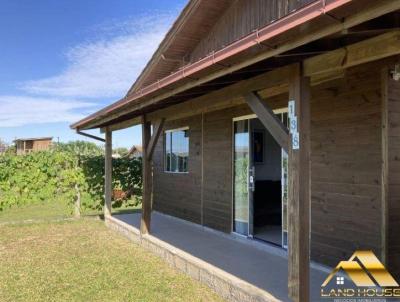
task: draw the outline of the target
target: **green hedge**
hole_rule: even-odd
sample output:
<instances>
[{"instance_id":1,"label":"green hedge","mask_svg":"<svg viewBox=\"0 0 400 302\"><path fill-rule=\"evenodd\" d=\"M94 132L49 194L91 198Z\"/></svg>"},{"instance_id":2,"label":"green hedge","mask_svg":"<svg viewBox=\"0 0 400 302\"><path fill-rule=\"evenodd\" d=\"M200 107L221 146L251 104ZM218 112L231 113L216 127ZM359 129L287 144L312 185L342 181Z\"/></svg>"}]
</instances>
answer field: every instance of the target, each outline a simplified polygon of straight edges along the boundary
<instances>
[{"instance_id":1,"label":"green hedge","mask_svg":"<svg viewBox=\"0 0 400 302\"><path fill-rule=\"evenodd\" d=\"M64 148L57 148L49 151L37 152L22 156L8 154L0 156L0 211L15 206L25 205L48 201L52 202L65 201L71 204L75 203L78 187L81 195L81 204L84 209L99 209L103 206L104 182L104 155L82 155L78 152L73 152ZM120 206L125 203L137 203L141 200L131 196L141 196L141 159L118 158L113 160L113 184L115 189L127 192L124 199L114 201L114 206Z\"/></svg>"},{"instance_id":2,"label":"green hedge","mask_svg":"<svg viewBox=\"0 0 400 302\"><path fill-rule=\"evenodd\" d=\"M142 184L141 159L116 158L112 158L112 165L113 167L112 172L113 186L114 190L119 190L127 193L127 198L119 200L114 200L113 206L118 207L124 202L131 202L131 205L136 205L140 200ZM90 208L102 208L104 201L104 156L84 156L79 159L79 165L81 168L84 176L86 188L85 192L89 194L90 198L83 201L83 206ZM89 204L85 204L85 202L89 202Z\"/></svg>"}]
</instances>

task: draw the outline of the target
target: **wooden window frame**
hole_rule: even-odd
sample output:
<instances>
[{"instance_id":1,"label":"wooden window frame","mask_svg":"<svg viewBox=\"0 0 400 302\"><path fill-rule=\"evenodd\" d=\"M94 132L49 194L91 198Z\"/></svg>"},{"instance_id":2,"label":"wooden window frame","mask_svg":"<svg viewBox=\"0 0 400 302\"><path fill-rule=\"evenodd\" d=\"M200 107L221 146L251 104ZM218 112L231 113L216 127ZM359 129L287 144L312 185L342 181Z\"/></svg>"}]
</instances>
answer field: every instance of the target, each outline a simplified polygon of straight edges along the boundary
<instances>
[{"instance_id":1,"label":"wooden window frame","mask_svg":"<svg viewBox=\"0 0 400 302\"><path fill-rule=\"evenodd\" d=\"M174 132L181 131L190 130L189 126L186 126L182 127L165 130L164 133L163 152L163 159L164 173L171 174L189 174L189 168L190 148L190 136L189 134L188 141L189 139L188 149L187 171L171 171L167 170L167 166L166 141L166 134Z\"/></svg>"}]
</instances>

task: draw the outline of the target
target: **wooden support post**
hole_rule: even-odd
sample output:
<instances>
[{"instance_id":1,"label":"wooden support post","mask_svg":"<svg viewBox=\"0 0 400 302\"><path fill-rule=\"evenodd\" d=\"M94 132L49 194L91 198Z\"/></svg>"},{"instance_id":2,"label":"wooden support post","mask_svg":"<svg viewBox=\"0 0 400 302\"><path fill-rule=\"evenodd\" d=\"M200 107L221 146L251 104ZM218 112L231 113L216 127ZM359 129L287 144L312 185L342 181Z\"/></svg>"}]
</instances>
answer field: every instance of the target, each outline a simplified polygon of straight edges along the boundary
<instances>
[{"instance_id":1,"label":"wooden support post","mask_svg":"<svg viewBox=\"0 0 400 302\"><path fill-rule=\"evenodd\" d=\"M299 301L304 302L309 301L310 255L310 192L310 91L310 78L302 76L302 67L298 65L290 80L289 89L289 99L295 101L295 114L297 117L297 130L299 134L299 148L294 150L292 140L293 134L290 134L289 146L288 185L288 275L289 297L294 301Z\"/></svg>"},{"instance_id":2,"label":"wooden support post","mask_svg":"<svg viewBox=\"0 0 400 302\"><path fill-rule=\"evenodd\" d=\"M282 148L287 152L288 150L288 143L289 137L287 127L278 119L274 113L260 97L256 93L252 92L251 93L245 94L244 97L247 103L252 110L257 116L262 123Z\"/></svg>"},{"instance_id":3,"label":"wooden support post","mask_svg":"<svg viewBox=\"0 0 400 302\"><path fill-rule=\"evenodd\" d=\"M111 211L112 191L112 131L108 129L105 134L106 139L105 146L105 194L104 215L106 216L111 215Z\"/></svg>"},{"instance_id":4,"label":"wooden support post","mask_svg":"<svg viewBox=\"0 0 400 302\"><path fill-rule=\"evenodd\" d=\"M143 150L142 155L142 168L143 178L142 182L143 186L142 197L142 210L140 230L141 234L147 234L150 232L152 201L152 176L151 161L148 155L148 149L150 140L151 132L151 123L146 120L146 116L143 116L142 127L142 146Z\"/></svg>"},{"instance_id":5,"label":"wooden support post","mask_svg":"<svg viewBox=\"0 0 400 302\"><path fill-rule=\"evenodd\" d=\"M147 150L147 157L151 162L154 151L156 145L162 131L165 120L165 118L161 118L160 120L156 122L153 128L153 134L149 142Z\"/></svg>"}]
</instances>

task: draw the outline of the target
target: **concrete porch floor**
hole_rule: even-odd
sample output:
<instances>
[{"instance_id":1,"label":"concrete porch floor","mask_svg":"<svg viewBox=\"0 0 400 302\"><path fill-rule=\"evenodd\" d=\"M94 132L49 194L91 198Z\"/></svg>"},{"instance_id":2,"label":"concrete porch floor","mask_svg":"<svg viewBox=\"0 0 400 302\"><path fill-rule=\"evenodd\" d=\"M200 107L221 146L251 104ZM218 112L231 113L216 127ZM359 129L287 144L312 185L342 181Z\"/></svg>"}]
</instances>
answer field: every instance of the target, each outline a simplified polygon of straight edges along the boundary
<instances>
[{"instance_id":1,"label":"concrete porch floor","mask_svg":"<svg viewBox=\"0 0 400 302\"><path fill-rule=\"evenodd\" d=\"M152 215L152 236L214 266L267 292L276 298L283 301L289 301L288 296L287 284L288 276L288 265L285 251L281 249L267 244L244 238L235 238L236 236L221 233L178 219L155 212ZM311 301L320 301L320 286L327 276L328 272L313 265L311 269L310 291ZM141 213L135 213L133 214L125 214L113 215L114 218L139 229Z\"/></svg>"}]
</instances>

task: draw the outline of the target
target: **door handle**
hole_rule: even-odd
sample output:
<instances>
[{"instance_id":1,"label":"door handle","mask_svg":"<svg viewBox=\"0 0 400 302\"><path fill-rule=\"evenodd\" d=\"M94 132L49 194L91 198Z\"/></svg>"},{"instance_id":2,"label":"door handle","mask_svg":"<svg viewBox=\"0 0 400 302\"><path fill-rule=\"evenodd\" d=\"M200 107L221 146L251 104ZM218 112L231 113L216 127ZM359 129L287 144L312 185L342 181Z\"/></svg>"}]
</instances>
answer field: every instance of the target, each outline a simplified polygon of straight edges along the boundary
<instances>
[{"instance_id":1,"label":"door handle","mask_svg":"<svg viewBox=\"0 0 400 302\"><path fill-rule=\"evenodd\" d=\"M255 168L254 166L249 168L249 191L254 192L255 190Z\"/></svg>"}]
</instances>

